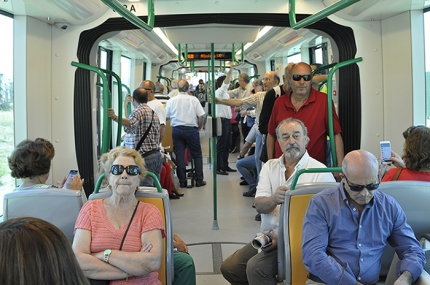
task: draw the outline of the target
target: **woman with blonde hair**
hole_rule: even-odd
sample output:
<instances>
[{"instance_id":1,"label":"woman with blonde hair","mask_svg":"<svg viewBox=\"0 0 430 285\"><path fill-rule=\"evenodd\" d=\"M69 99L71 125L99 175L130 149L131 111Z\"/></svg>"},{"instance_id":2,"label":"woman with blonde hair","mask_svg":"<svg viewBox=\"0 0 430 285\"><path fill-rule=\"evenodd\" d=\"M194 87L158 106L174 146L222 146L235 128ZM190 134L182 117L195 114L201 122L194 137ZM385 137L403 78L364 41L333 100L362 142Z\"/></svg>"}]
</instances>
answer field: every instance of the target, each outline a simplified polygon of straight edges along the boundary
<instances>
[{"instance_id":1,"label":"woman with blonde hair","mask_svg":"<svg viewBox=\"0 0 430 285\"><path fill-rule=\"evenodd\" d=\"M109 198L90 201L83 206L75 225L75 237L72 246L81 267L87 277L93 280L110 280L110 284L160 284L157 271L160 267L162 255L162 239L165 235L161 214L155 206L147 203L139 202L135 196L135 192L140 182L145 176L146 172L143 159L139 153L133 149L128 149L121 147L117 147L101 157L101 165L105 173L112 194Z\"/></svg>"}]
</instances>

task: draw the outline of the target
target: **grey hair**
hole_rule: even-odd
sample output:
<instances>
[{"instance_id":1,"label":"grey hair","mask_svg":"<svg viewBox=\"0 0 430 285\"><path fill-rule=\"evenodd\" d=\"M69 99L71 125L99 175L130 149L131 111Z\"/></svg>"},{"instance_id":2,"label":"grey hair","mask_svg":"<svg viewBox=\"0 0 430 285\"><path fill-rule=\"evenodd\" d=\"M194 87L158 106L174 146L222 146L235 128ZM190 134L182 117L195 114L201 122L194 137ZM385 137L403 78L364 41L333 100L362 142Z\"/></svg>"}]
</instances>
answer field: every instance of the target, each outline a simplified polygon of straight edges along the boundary
<instances>
[{"instance_id":1,"label":"grey hair","mask_svg":"<svg viewBox=\"0 0 430 285\"><path fill-rule=\"evenodd\" d=\"M276 130L276 134L278 138L280 136L279 131L280 133L280 128L283 124L287 123L291 123L294 122L300 124L303 130L303 135L306 136L307 136L307 129L303 122L301 120L290 117L288 118L283 120L277 125Z\"/></svg>"}]
</instances>

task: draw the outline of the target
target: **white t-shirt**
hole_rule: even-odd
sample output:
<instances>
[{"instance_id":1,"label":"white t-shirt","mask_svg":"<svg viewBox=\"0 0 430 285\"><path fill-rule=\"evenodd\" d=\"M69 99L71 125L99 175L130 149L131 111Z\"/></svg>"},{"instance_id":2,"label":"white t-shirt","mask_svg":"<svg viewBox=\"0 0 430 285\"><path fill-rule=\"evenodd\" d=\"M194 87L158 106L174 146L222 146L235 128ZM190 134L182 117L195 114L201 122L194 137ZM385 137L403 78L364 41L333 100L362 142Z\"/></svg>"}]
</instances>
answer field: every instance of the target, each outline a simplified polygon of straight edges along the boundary
<instances>
[{"instance_id":1,"label":"white t-shirt","mask_svg":"<svg viewBox=\"0 0 430 285\"><path fill-rule=\"evenodd\" d=\"M299 170L307 168L326 168L326 166L318 161L310 157L307 150L295 167L293 174L285 182L285 173L286 169L283 162L284 158L284 155L277 159L271 159L262 167L255 197L271 197L276 191L277 187L282 185L286 186L290 185L294 176L297 172ZM261 214L262 221L260 229L262 233L271 231L277 234L278 232L280 209L280 204L269 214ZM302 183L319 182L335 182L334 176L330 173L306 173L299 175L298 184Z\"/></svg>"},{"instance_id":2,"label":"white t-shirt","mask_svg":"<svg viewBox=\"0 0 430 285\"><path fill-rule=\"evenodd\" d=\"M224 105L220 104L216 104L216 116L223 118L231 119L232 118L232 114L231 107L229 106ZM225 99L229 99L230 97L228 93L227 92L229 85L230 84L227 84L223 83L221 87L216 90L215 93L216 98Z\"/></svg>"},{"instance_id":3,"label":"white t-shirt","mask_svg":"<svg viewBox=\"0 0 430 285\"><path fill-rule=\"evenodd\" d=\"M159 100L155 99L154 100L148 101L147 104L157 115L159 119L161 126L162 124L166 125L166 111L164 106L163 105Z\"/></svg>"},{"instance_id":4,"label":"white t-shirt","mask_svg":"<svg viewBox=\"0 0 430 285\"><path fill-rule=\"evenodd\" d=\"M198 127L198 117L203 116L205 112L198 99L194 96L190 95L186 93L180 92L178 95L168 100L166 104L166 117L170 119L170 124L172 127L181 126L194 127Z\"/></svg>"}]
</instances>

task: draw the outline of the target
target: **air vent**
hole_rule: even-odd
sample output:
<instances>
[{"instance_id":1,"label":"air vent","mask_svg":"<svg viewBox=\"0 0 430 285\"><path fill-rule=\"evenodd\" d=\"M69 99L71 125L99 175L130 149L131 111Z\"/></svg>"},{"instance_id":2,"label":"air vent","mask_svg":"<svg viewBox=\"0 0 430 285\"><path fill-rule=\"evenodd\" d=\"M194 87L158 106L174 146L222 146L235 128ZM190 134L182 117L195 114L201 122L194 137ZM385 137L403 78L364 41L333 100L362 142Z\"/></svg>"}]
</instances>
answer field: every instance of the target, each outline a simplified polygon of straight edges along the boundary
<instances>
[{"instance_id":1,"label":"air vent","mask_svg":"<svg viewBox=\"0 0 430 285\"><path fill-rule=\"evenodd\" d=\"M165 54L159 54L161 55L157 56L157 59L161 61L165 59L166 58Z\"/></svg>"},{"instance_id":2,"label":"air vent","mask_svg":"<svg viewBox=\"0 0 430 285\"><path fill-rule=\"evenodd\" d=\"M285 36L282 37L277 40L278 42L284 46L288 45L289 44L302 38L303 37L296 32L297 31L293 31L291 32Z\"/></svg>"},{"instance_id":3,"label":"air vent","mask_svg":"<svg viewBox=\"0 0 430 285\"><path fill-rule=\"evenodd\" d=\"M127 37L120 39L123 41L136 48L139 48L145 41L141 38L133 33L128 33Z\"/></svg>"},{"instance_id":4,"label":"air vent","mask_svg":"<svg viewBox=\"0 0 430 285\"><path fill-rule=\"evenodd\" d=\"M262 57L261 55L256 52L253 53L249 56L254 59L258 59Z\"/></svg>"}]
</instances>

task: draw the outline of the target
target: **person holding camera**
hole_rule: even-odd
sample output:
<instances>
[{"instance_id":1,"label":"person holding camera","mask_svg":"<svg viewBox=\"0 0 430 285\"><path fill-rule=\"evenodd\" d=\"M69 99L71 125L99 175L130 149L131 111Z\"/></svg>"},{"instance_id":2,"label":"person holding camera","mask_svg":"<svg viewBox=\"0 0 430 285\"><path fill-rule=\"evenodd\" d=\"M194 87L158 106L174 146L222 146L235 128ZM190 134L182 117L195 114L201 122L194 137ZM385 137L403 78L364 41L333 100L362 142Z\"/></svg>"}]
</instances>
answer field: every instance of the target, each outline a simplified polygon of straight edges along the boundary
<instances>
[{"instance_id":1,"label":"person holding camera","mask_svg":"<svg viewBox=\"0 0 430 285\"><path fill-rule=\"evenodd\" d=\"M277 235L279 223L279 218L280 204L284 202L285 196L285 192L289 190L292 179L298 170L306 168L324 168L326 166L308 155L306 148L309 141L307 129L301 120L291 118L287 118L279 123L276 129L277 138L282 150L282 156L277 159L271 159L262 167L255 197L255 204L257 211L262 215L261 231L265 236L257 235L257 242L249 243L228 257L221 265L221 271L225 279L232 284L277 284ZM330 173L305 173L298 178L298 183L321 182L335 182L334 176ZM261 251L254 248L253 245L258 248L261 245Z\"/></svg>"}]
</instances>

